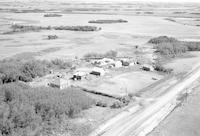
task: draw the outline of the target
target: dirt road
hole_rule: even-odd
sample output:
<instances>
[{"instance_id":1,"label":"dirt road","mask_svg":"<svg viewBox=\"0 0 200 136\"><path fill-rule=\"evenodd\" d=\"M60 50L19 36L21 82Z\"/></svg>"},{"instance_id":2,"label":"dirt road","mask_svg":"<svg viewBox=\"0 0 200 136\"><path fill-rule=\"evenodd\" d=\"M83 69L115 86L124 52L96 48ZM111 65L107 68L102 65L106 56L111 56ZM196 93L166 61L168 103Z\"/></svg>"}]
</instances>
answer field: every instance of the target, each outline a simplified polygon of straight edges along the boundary
<instances>
[{"instance_id":1,"label":"dirt road","mask_svg":"<svg viewBox=\"0 0 200 136\"><path fill-rule=\"evenodd\" d=\"M150 132L176 107L177 103L177 99L181 93L185 92L186 89L190 87L190 85L200 77L200 65L198 65L194 67L192 71L187 74L181 79L180 79L174 84L164 87L163 86L159 89L163 90L164 89L166 93L162 94L162 95L155 98L146 98L146 100L152 99L151 100L150 102L145 104L145 105L140 104L136 106L130 108L113 118L101 126L89 136L144 136Z\"/></svg>"}]
</instances>

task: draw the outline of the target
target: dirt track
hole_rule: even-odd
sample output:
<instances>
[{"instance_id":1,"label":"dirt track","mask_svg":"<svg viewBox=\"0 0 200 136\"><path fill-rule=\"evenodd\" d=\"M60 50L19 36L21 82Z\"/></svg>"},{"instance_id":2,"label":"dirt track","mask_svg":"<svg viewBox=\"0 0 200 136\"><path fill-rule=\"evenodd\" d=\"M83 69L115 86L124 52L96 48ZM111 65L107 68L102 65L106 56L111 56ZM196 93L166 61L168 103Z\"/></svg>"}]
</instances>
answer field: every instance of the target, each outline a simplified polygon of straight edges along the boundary
<instances>
[{"instance_id":1,"label":"dirt track","mask_svg":"<svg viewBox=\"0 0 200 136\"><path fill-rule=\"evenodd\" d=\"M200 77L200 65L197 65L193 70L184 76L184 78L180 80L175 84L160 88L160 89L164 89L166 93L154 99L145 105L141 106L140 104L137 108L132 107L128 110L123 112L122 113L101 126L95 131L90 136L121 136L130 136L128 135L134 136L132 135L139 136L144 136L150 132L176 107L177 102L176 100L178 96L190 87L190 85ZM147 99L151 99L150 97Z\"/></svg>"}]
</instances>

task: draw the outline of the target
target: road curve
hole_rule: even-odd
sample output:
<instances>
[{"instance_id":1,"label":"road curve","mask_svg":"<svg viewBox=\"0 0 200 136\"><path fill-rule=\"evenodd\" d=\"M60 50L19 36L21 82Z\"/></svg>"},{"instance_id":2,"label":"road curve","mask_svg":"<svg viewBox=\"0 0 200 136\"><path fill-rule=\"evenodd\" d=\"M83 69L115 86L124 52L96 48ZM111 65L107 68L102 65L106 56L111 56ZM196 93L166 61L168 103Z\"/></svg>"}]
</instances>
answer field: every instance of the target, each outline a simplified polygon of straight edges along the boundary
<instances>
[{"instance_id":1,"label":"road curve","mask_svg":"<svg viewBox=\"0 0 200 136\"><path fill-rule=\"evenodd\" d=\"M144 136L153 130L177 105L177 97L187 89L194 82L200 77L200 64L198 64L189 72L181 79L171 86L165 88L166 93L156 98L146 106L134 106L123 112L102 125L89 135L90 136ZM163 86L162 89L164 89Z\"/></svg>"}]
</instances>

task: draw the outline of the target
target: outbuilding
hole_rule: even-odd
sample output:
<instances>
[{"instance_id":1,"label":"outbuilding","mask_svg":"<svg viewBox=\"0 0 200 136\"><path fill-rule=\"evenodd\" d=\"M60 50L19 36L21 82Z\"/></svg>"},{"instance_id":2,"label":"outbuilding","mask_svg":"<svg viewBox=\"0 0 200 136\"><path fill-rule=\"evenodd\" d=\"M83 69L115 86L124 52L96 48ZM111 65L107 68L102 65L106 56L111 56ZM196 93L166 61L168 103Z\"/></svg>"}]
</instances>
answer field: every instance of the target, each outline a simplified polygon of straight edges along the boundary
<instances>
[{"instance_id":1,"label":"outbuilding","mask_svg":"<svg viewBox=\"0 0 200 136\"><path fill-rule=\"evenodd\" d=\"M93 68L91 73L89 73L97 76L104 76L106 72L105 71L103 68L102 68L97 67Z\"/></svg>"},{"instance_id":2,"label":"outbuilding","mask_svg":"<svg viewBox=\"0 0 200 136\"><path fill-rule=\"evenodd\" d=\"M148 64L144 64L143 66L142 64L142 69L146 71L153 71L154 70L153 66L152 66Z\"/></svg>"},{"instance_id":3,"label":"outbuilding","mask_svg":"<svg viewBox=\"0 0 200 136\"><path fill-rule=\"evenodd\" d=\"M67 88L71 86L70 80L62 78L55 78L51 83L50 81L50 86L53 87L61 89L63 89Z\"/></svg>"},{"instance_id":4,"label":"outbuilding","mask_svg":"<svg viewBox=\"0 0 200 136\"><path fill-rule=\"evenodd\" d=\"M88 73L82 71L78 71L74 73L72 79L75 80L81 80L83 76L84 78Z\"/></svg>"}]
</instances>

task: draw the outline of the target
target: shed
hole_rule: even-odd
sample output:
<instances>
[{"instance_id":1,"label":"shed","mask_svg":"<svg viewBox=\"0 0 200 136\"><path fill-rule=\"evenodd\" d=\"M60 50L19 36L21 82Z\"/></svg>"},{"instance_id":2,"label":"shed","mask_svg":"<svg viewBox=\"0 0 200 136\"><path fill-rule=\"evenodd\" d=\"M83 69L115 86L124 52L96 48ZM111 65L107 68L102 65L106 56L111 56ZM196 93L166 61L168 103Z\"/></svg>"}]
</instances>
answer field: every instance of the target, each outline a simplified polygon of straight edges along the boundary
<instances>
[{"instance_id":1,"label":"shed","mask_svg":"<svg viewBox=\"0 0 200 136\"><path fill-rule=\"evenodd\" d=\"M97 67L93 68L91 73L89 73L95 75L100 76L104 76L106 72L105 71L103 68L102 68Z\"/></svg>"},{"instance_id":2,"label":"shed","mask_svg":"<svg viewBox=\"0 0 200 136\"><path fill-rule=\"evenodd\" d=\"M70 80L62 78L55 78L51 83L50 81L50 86L53 87L61 89L63 89L67 88L71 86Z\"/></svg>"},{"instance_id":3,"label":"shed","mask_svg":"<svg viewBox=\"0 0 200 136\"><path fill-rule=\"evenodd\" d=\"M153 71L154 70L153 66L152 66L148 64L144 64L143 66L142 64L142 69L146 71Z\"/></svg>"}]
</instances>

